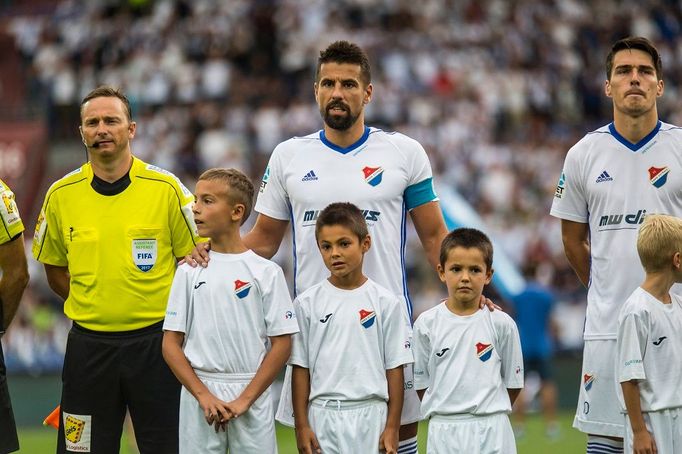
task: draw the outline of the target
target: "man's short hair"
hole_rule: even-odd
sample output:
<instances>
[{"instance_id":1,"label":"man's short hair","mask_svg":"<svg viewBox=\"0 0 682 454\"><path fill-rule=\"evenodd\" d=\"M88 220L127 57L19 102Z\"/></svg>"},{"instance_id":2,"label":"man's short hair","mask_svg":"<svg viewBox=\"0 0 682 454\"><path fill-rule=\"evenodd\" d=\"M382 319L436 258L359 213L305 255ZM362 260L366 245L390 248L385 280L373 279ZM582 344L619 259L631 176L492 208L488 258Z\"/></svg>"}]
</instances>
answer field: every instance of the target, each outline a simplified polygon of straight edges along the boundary
<instances>
[{"instance_id":1,"label":"man's short hair","mask_svg":"<svg viewBox=\"0 0 682 454\"><path fill-rule=\"evenodd\" d=\"M235 204L242 204L244 207L244 214L241 220L242 225L248 218L252 209L255 190L251 179L237 169L231 168L212 168L202 173L198 180L213 181L221 181L227 186L226 190L226 194L230 203Z\"/></svg>"},{"instance_id":2,"label":"man's short hair","mask_svg":"<svg viewBox=\"0 0 682 454\"><path fill-rule=\"evenodd\" d=\"M371 70L368 56L361 47L355 44L347 41L336 41L320 52L316 69L315 80L319 82L320 70L322 64L332 62L342 64L350 64L359 65L361 70L360 75L362 82L367 86L371 81Z\"/></svg>"},{"instance_id":3,"label":"man's short hair","mask_svg":"<svg viewBox=\"0 0 682 454\"><path fill-rule=\"evenodd\" d=\"M316 223L315 230L316 242L318 239L319 233L324 226L339 225L343 226L349 229L352 233L356 235L360 241L367 237L369 233L365 218L361 210L354 204L347 202L340 202L330 204L319 213Z\"/></svg>"},{"instance_id":4,"label":"man's short hair","mask_svg":"<svg viewBox=\"0 0 682 454\"><path fill-rule=\"evenodd\" d=\"M672 257L677 252L682 253L682 219L673 216L660 214L647 214L639 231L637 241L637 250L643 267L646 272L653 272L664 271L670 267L672 263Z\"/></svg>"},{"instance_id":5,"label":"man's short hair","mask_svg":"<svg viewBox=\"0 0 682 454\"><path fill-rule=\"evenodd\" d=\"M458 228L448 233L441 244L439 260L441 267L445 267L449 252L456 247L471 248L476 248L482 253L487 270L492 271L493 253L493 246L491 241L486 234L476 229L470 228Z\"/></svg>"},{"instance_id":6,"label":"man's short hair","mask_svg":"<svg viewBox=\"0 0 682 454\"><path fill-rule=\"evenodd\" d=\"M606 72L607 80L611 81L611 76L613 68L613 62L616 53L622 50L631 50L633 49L640 50L650 55L656 72L657 79L662 81L663 77L662 61L658 51L651 41L643 37L628 37L619 40L614 43L606 59Z\"/></svg>"},{"instance_id":7,"label":"man's short hair","mask_svg":"<svg viewBox=\"0 0 682 454\"><path fill-rule=\"evenodd\" d=\"M132 115L131 110L130 103L127 97L118 89L108 86L101 86L96 88L87 94L83 99L80 105L81 122L82 120L82 111L84 104L91 100L95 98L104 97L115 97L122 101L124 106L128 121L132 121Z\"/></svg>"}]
</instances>

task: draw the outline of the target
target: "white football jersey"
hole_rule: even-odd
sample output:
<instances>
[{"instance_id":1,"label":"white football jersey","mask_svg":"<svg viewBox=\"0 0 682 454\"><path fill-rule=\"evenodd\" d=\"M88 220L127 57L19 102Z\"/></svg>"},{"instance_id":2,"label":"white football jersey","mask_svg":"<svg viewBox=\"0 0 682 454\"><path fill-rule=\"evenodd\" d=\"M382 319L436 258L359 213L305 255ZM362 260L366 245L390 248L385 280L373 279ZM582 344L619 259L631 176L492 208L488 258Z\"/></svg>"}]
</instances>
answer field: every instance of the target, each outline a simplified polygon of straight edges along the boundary
<instances>
[{"instance_id":1,"label":"white football jersey","mask_svg":"<svg viewBox=\"0 0 682 454\"><path fill-rule=\"evenodd\" d=\"M585 339L615 339L617 330L617 313L630 294L645 278L636 249L636 241L639 227L647 213L668 214L682 217L682 128L659 122L657 127L637 144L631 144L618 133L612 123L588 134L568 151L550 212L553 216L570 221L589 224L591 259L587 312L584 334Z\"/></svg>"},{"instance_id":2,"label":"white football jersey","mask_svg":"<svg viewBox=\"0 0 682 454\"><path fill-rule=\"evenodd\" d=\"M672 304L664 304L638 286L623 306L618 318L617 363L616 376L619 383L635 379L639 380L640 401L642 411L654 411L682 407L682 297L671 294ZM622 389L618 384L617 390L621 408L625 410Z\"/></svg>"},{"instance_id":3,"label":"white football jersey","mask_svg":"<svg viewBox=\"0 0 682 454\"><path fill-rule=\"evenodd\" d=\"M523 387L524 380L523 361L518 330L510 316L501 311L490 311L484 308L469 316L460 316L451 312L444 302L420 314L414 326L413 342L415 389L427 389L422 400L421 411L423 419L435 415L447 415L462 414L483 415L512 412L507 388L517 389Z\"/></svg>"},{"instance_id":4,"label":"white football jersey","mask_svg":"<svg viewBox=\"0 0 682 454\"><path fill-rule=\"evenodd\" d=\"M210 251L210 262L207 268L199 267L193 268L186 264L178 266L171 289L163 329L185 333L183 350L193 369L205 372L232 373L256 373L267 351L268 337L297 333L298 328L292 303L282 269L276 264L257 255L250 250L240 254L224 254Z\"/></svg>"},{"instance_id":5,"label":"white football jersey","mask_svg":"<svg viewBox=\"0 0 682 454\"><path fill-rule=\"evenodd\" d=\"M386 370L413 362L410 339L411 332L398 297L369 279L361 286L352 290L338 289L326 279L301 294L294 300L300 332L293 337L293 346L289 364L310 369L310 391L309 400L320 399L349 400L353 401L369 399L388 399Z\"/></svg>"},{"instance_id":6,"label":"white football jersey","mask_svg":"<svg viewBox=\"0 0 682 454\"><path fill-rule=\"evenodd\" d=\"M295 294L299 294L327 277L328 272L324 265L315 240L315 223L320 211L332 202L351 202L363 211L372 239L372 246L364 260L364 272L370 278L406 300L408 314L411 318L412 310L408 295L405 270L406 212L427 202L437 200L433 187L431 167L425 151L417 141L399 133L388 133L378 129L367 127L362 138L348 148L340 148L329 142L322 131L303 137L296 137L279 144L273 152L263 178L255 210L270 217L291 222L294 246Z\"/></svg>"}]
</instances>

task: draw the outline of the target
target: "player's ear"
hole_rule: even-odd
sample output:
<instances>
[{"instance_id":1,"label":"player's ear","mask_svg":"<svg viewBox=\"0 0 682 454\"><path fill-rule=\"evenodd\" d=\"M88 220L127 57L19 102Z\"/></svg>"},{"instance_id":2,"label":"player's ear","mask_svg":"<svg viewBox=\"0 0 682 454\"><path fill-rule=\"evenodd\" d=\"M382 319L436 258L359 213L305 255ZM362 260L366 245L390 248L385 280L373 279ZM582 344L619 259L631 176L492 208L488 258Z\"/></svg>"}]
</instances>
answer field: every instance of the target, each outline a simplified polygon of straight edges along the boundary
<instances>
[{"instance_id":1,"label":"player's ear","mask_svg":"<svg viewBox=\"0 0 682 454\"><path fill-rule=\"evenodd\" d=\"M371 100L373 90L373 86L370 82L365 88L364 93L363 104L368 104Z\"/></svg>"},{"instance_id":2,"label":"player's ear","mask_svg":"<svg viewBox=\"0 0 682 454\"><path fill-rule=\"evenodd\" d=\"M659 97L663 95L664 91L664 82L663 80L659 80L657 84L657 97Z\"/></svg>"},{"instance_id":3,"label":"player's ear","mask_svg":"<svg viewBox=\"0 0 682 454\"><path fill-rule=\"evenodd\" d=\"M494 273L494 269L493 268L489 268L491 269L486 273L486 278L485 285L487 285L491 283L492 277Z\"/></svg>"},{"instance_id":4,"label":"player's ear","mask_svg":"<svg viewBox=\"0 0 682 454\"><path fill-rule=\"evenodd\" d=\"M608 80L605 81L605 86L604 91L606 96L610 98L611 96L612 98L611 92L611 88L610 81Z\"/></svg>"},{"instance_id":5,"label":"player's ear","mask_svg":"<svg viewBox=\"0 0 682 454\"><path fill-rule=\"evenodd\" d=\"M445 271L442 265L438 263L437 267L437 271L439 278L442 282L445 282Z\"/></svg>"}]
</instances>

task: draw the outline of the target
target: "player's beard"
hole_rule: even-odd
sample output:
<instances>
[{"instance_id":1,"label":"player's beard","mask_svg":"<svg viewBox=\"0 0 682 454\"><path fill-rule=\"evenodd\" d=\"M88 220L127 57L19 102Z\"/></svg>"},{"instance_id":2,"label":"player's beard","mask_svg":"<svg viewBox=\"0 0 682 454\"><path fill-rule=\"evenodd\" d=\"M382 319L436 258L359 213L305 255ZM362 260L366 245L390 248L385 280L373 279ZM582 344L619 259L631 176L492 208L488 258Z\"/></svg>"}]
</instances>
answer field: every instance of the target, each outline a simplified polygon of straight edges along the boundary
<instances>
[{"instance_id":1,"label":"player's beard","mask_svg":"<svg viewBox=\"0 0 682 454\"><path fill-rule=\"evenodd\" d=\"M330 102L325 108L322 113L325 124L332 129L343 131L348 130L358 119L359 115L353 115L348 106L340 102ZM329 112L333 108L339 108L345 111L348 114L344 116L334 115Z\"/></svg>"}]
</instances>

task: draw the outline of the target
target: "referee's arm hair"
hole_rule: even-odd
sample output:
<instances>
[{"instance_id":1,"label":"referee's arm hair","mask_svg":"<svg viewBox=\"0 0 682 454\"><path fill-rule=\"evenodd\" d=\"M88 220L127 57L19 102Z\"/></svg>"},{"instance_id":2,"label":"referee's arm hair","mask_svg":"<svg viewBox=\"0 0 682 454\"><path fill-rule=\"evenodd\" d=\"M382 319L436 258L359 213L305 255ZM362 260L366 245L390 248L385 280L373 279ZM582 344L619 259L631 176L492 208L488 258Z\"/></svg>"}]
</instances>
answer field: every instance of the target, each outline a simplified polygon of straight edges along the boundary
<instances>
[{"instance_id":1,"label":"referee's arm hair","mask_svg":"<svg viewBox=\"0 0 682 454\"><path fill-rule=\"evenodd\" d=\"M243 238L243 241L246 246L260 256L269 259L273 257L277 251L282 241L290 221L276 219L263 214L259 214L253 227Z\"/></svg>"},{"instance_id":2,"label":"referee's arm hair","mask_svg":"<svg viewBox=\"0 0 682 454\"><path fill-rule=\"evenodd\" d=\"M49 286L54 292L65 300L68 298L70 285L70 275L67 267L44 264L46 274Z\"/></svg>"}]
</instances>

